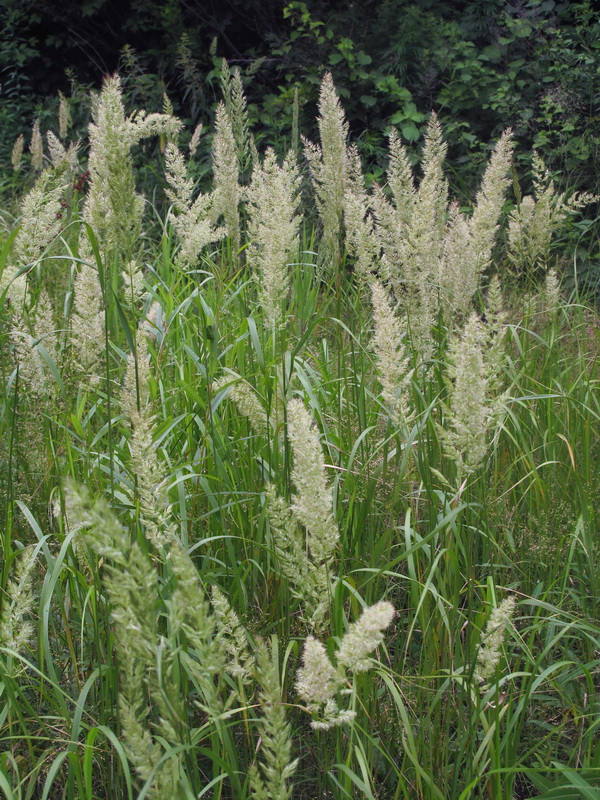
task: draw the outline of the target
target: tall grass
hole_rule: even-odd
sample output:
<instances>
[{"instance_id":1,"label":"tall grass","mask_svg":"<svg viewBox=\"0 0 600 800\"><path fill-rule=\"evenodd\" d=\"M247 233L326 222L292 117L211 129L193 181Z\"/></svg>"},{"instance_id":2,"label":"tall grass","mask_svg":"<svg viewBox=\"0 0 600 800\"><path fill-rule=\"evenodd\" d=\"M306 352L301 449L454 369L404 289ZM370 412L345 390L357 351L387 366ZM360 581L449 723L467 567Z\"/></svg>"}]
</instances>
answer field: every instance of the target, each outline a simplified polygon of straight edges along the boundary
<instances>
[{"instance_id":1,"label":"tall grass","mask_svg":"<svg viewBox=\"0 0 600 800\"><path fill-rule=\"evenodd\" d=\"M310 220L295 239L295 169L289 163L288 238L263 248L260 231L276 231L276 221L230 207L225 222L243 229L203 239L198 256L176 236L198 224L215 231L224 197L245 198L248 187L220 187L218 196L182 200L151 238L131 240L120 251L118 234L98 238L92 213L111 207L110 185L96 184L86 206L64 163L43 180L65 188L59 229L46 224L35 243L19 246L19 231L33 220L22 217L5 235L2 249L0 459L2 546L0 605L0 789L8 800L129 798L355 798L444 800L597 797L600 783L598 510L600 405L598 315L579 297L562 298L516 283L514 248L509 263L500 246L490 267L502 279L503 302L481 281L467 308L453 306L450 284L434 283L429 229L395 244L397 254L409 246L410 274L385 264L393 250L381 216L392 201L349 187L367 245L365 252L332 257L342 232L332 228L324 250ZM458 220L442 195L427 198L423 188L415 203L441 208L439 250L447 264ZM391 625L367 632L364 611L385 599L396 609ZM372 313L372 283L387 293L388 328ZM373 660L356 667L346 653L372 636ZM284 254L273 297L263 279L273 252ZM322 526L336 533L332 557L316 557ZM459 401L473 390L486 413L465 418ZM311 614L310 569L319 573L321 616ZM117 207L125 214L128 192L138 214L139 200L129 171ZM282 176L271 155L261 173L263 205L268 208L268 172ZM308 414L307 451L292 418L301 407ZM471 324L475 369L459 370ZM178 129L161 116L155 132L145 117L144 135ZM307 674L310 646L321 660L321 672ZM429 259L427 281L418 279L420 251ZM300 678L324 699L311 704ZM469 460L472 437L479 437L480 457ZM368 251L371 255L356 276L351 266ZM305 518L317 497L319 521ZM416 318L427 294L427 323ZM130 154L119 142L121 159L130 171ZM54 220L44 199L36 212ZM253 273L246 245L261 268ZM509 598L515 608L497 621ZM221 125L233 126L224 105ZM454 287L461 264L451 263Z\"/></svg>"}]
</instances>

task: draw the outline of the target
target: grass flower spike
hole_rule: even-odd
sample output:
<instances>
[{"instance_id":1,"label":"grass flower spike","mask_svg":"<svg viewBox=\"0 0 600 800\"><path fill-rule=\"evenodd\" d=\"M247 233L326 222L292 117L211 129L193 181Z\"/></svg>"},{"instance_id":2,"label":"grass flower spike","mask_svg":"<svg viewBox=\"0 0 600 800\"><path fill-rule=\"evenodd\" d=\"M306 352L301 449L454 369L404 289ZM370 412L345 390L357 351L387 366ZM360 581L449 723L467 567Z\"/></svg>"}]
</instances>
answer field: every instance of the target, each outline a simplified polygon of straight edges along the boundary
<instances>
[{"instance_id":1,"label":"grass flower spike","mask_svg":"<svg viewBox=\"0 0 600 800\"><path fill-rule=\"evenodd\" d=\"M495 674L501 658L501 650L506 630L510 624L515 610L516 600L514 596L509 596L493 609L485 628L482 638L482 643L479 649L475 674L476 680L483 685L481 690L485 691Z\"/></svg>"},{"instance_id":2,"label":"grass flower spike","mask_svg":"<svg viewBox=\"0 0 600 800\"><path fill-rule=\"evenodd\" d=\"M347 149L348 127L341 104L336 92L331 73L327 72L323 78L320 89L318 122L320 137L320 147L303 138L305 155L308 161L318 210L323 226L322 250L325 263L336 263L339 257L341 229L347 178Z\"/></svg>"},{"instance_id":3,"label":"grass flower spike","mask_svg":"<svg viewBox=\"0 0 600 800\"><path fill-rule=\"evenodd\" d=\"M307 704L308 709L318 716L311 723L314 730L325 730L353 721L356 712L340 708L335 697L347 682L347 672L355 674L369 670L372 665L371 653L383 642L385 629L389 627L395 614L393 606L388 601L380 601L374 605L364 609L359 619L351 624L343 638L336 656L337 667L332 666L323 644L310 635L306 640L303 655L303 663L296 675L296 689L299 695Z\"/></svg>"},{"instance_id":4,"label":"grass flower spike","mask_svg":"<svg viewBox=\"0 0 600 800\"><path fill-rule=\"evenodd\" d=\"M298 212L300 179L294 154L290 152L280 168L273 150L269 148L262 163L255 164L248 193L249 231L250 241L248 252L248 262L260 287L260 301L269 327L274 328L281 318L281 307L289 285L289 263L297 258L298 232L301 222Z\"/></svg>"}]
</instances>

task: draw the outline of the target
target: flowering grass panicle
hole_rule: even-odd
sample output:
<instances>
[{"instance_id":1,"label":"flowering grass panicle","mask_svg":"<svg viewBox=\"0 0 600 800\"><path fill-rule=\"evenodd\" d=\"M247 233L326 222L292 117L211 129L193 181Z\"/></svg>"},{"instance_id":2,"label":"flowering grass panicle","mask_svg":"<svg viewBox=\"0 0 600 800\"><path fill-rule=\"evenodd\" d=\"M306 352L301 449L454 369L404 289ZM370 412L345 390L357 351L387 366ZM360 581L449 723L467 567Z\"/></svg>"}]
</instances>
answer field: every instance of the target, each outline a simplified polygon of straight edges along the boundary
<instances>
[{"instance_id":1,"label":"flowering grass panicle","mask_svg":"<svg viewBox=\"0 0 600 800\"><path fill-rule=\"evenodd\" d=\"M348 681L347 672L354 674L367 671L372 665L371 653L383 642L385 630L389 627L395 614L393 606L388 601L382 601L364 609L359 619L350 625L342 640L336 655L337 668L332 665L323 644L310 635L305 642L302 665L296 674L296 689L300 697L307 703L307 709L317 716L310 724L314 730L326 730L352 721L356 715L354 711L340 708L335 696Z\"/></svg>"},{"instance_id":2,"label":"flowering grass panicle","mask_svg":"<svg viewBox=\"0 0 600 800\"><path fill-rule=\"evenodd\" d=\"M489 683L495 674L501 658L501 652L506 630L511 623L515 608L516 600L514 596L509 596L493 609L486 625L477 657L477 662L474 674L475 680L482 684L481 690L486 691L489 687Z\"/></svg>"},{"instance_id":3,"label":"flowering grass panicle","mask_svg":"<svg viewBox=\"0 0 600 800\"><path fill-rule=\"evenodd\" d=\"M26 318L15 314L11 336L15 346L15 355L19 368L20 379L27 388L27 393L35 404L43 400L55 400L55 385L52 372L58 362L58 346L52 306L47 293L43 290L40 294L35 314L31 313Z\"/></svg>"},{"instance_id":4,"label":"flowering grass panicle","mask_svg":"<svg viewBox=\"0 0 600 800\"><path fill-rule=\"evenodd\" d=\"M214 585L211 591L211 599L216 627L216 640L220 643L225 656L225 670L235 679L240 681L244 684L250 684L255 668L255 659L250 650L248 636L237 614L234 610L225 594Z\"/></svg>"},{"instance_id":5,"label":"flowering grass panicle","mask_svg":"<svg viewBox=\"0 0 600 800\"><path fill-rule=\"evenodd\" d=\"M59 91L59 102L58 123L59 137L61 140L65 140L71 123L71 114L68 99Z\"/></svg>"},{"instance_id":6,"label":"flowering grass panicle","mask_svg":"<svg viewBox=\"0 0 600 800\"><path fill-rule=\"evenodd\" d=\"M90 149L88 163L90 178L89 190L83 207L83 218L93 229L99 241L101 251L105 254L116 252L126 262L138 255L144 204L144 198L136 192L131 151L132 147L144 138L159 134L174 136L181 127L181 123L173 117L165 114L147 114L143 111L126 118L125 114L119 76L113 75L105 79L101 93L93 107L93 120L89 126Z\"/></svg>"},{"instance_id":7,"label":"flowering grass panicle","mask_svg":"<svg viewBox=\"0 0 600 800\"><path fill-rule=\"evenodd\" d=\"M165 150L166 178L169 185L166 192L174 208L169 214L169 220L179 238L181 245L177 258L177 263L183 270L194 267L203 248L222 239L226 233L226 229L214 227L212 217L212 211L215 200L215 193L201 193L193 200L193 182L188 178L184 157L173 142L169 142Z\"/></svg>"},{"instance_id":8,"label":"flowering grass panicle","mask_svg":"<svg viewBox=\"0 0 600 800\"><path fill-rule=\"evenodd\" d=\"M389 136L389 161L386 173L388 185L391 191L393 203L390 201L381 187L375 184L371 202L375 224L374 231L382 251L380 275L391 282L397 298L402 297L406 288L406 276L402 265L407 264L409 257L409 249L408 233L416 202L417 191L407 152L396 131L392 130Z\"/></svg>"},{"instance_id":9,"label":"flowering grass panicle","mask_svg":"<svg viewBox=\"0 0 600 800\"><path fill-rule=\"evenodd\" d=\"M111 606L120 671L119 713L126 753L140 778L148 784L148 797L158 800L167 796L175 796L178 782L178 765L176 760L163 758L163 748L151 733L152 702L165 712L165 723L160 727L169 734L173 731L157 676L157 651L159 639L156 610L158 595L158 577L150 562L103 501L93 502L85 488L70 483L65 490L72 519L76 526L89 528L88 541L98 554L110 560L104 566L104 580Z\"/></svg>"},{"instance_id":10,"label":"flowering grass panicle","mask_svg":"<svg viewBox=\"0 0 600 800\"><path fill-rule=\"evenodd\" d=\"M41 258L44 252L58 235L62 227L61 214L61 201L65 188L64 168L60 164L58 169L47 169L40 175L32 189L25 196L21 204L21 219L19 231L15 239L14 252L18 265L24 265L33 264Z\"/></svg>"},{"instance_id":11,"label":"flowering grass panicle","mask_svg":"<svg viewBox=\"0 0 600 800\"><path fill-rule=\"evenodd\" d=\"M302 600L304 620L313 628L320 629L327 623L335 576L332 570L334 556L339 542L339 534L333 514L333 495L325 474L325 464L317 430L313 427L311 417L300 400L292 400L287 404L288 424L288 435L294 458L292 477L296 490L289 507L271 485L267 489L269 522L280 567L291 584L292 594Z\"/></svg>"},{"instance_id":12,"label":"flowering grass panicle","mask_svg":"<svg viewBox=\"0 0 600 800\"><path fill-rule=\"evenodd\" d=\"M486 308L485 312L486 318L487 344L484 350L484 355L488 369L488 392L492 405L492 418L497 417L504 405L505 396L502 392L502 385L504 376L505 352L505 340L506 328L504 324L506 316L504 309L504 300L499 275L494 275L490 282L486 299Z\"/></svg>"},{"instance_id":13,"label":"flowering grass panicle","mask_svg":"<svg viewBox=\"0 0 600 800\"><path fill-rule=\"evenodd\" d=\"M252 428L257 435L267 436L273 425L266 412L263 403L251 385L236 375L225 375L213 383L213 390L215 394L223 390L227 390L227 395L235 404L242 415L246 416Z\"/></svg>"},{"instance_id":14,"label":"flowering grass panicle","mask_svg":"<svg viewBox=\"0 0 600 800\"><path fill-rule=\"evenodd\" d=\"M331 602L333 585L335 578L331 568L324 564L315 560L307 549L306 538L290 508L283 498L278 496L274 487L270 484L266 488L268 518L278 564L282 574L290 583L290 593L302 602L301 610L302 618L312 629L320 630L328 623L328 613Z\"/></svg>"},{"instance_id":15,"label":"flowering grass panicle","mask_svg":"<svg viewBox=\"0 0 600 800\"><path fill-rule=\"evenodd\" d=\"M408 259L404 266L408 283L418 285L418 273L424 273L431 280L437 277L438 263L442 255L445 232L445 221L448 202L448 183L444 175L443 167L447 151L447 146L443 139L443 133L436 115L432 113L428 126L423 153L422 165L423 175L415 195L415 201L408 229Z\"/></svg>"},{"instance_id":16,"label":"flowering grass panicle","mask_svg":"<svg viewBox=\"0 0 600 800\"><path fill-rule=\"evenodd\" d=\"M485 331L477 315L473 312L460 337L455 338L450 347L450 360L449 375L452 380L447 418L444 428L439 429L447 457L456 461L459 479L475 471L485 457L487 450L487 436L491 419L491 408L488 395L489 383L489 374L484 355L485 341Z\"/></svg>"},{"instance_id":17,"label":"flowering grass panicle","mask_svg":"<svg viewBox=\"0 0 600 800\"><path fill-rule=\"evenodd\" d=\"M13 355L19 371L19 379L26 388L33 402L37 403L44 397L46 386L45 376L42 362L37 347L38 340L28 332L21 318L17 318L17 325L13 326L10 334L14 349Z\"/></svg>"},{"instance_id":18,"label":"flowering grass panicle","mask_svg":"<svg viewBox=\"0 0 600 800\"><path fill-rule=\"evenodd\" d=\"M298 767L298 759L292 759L292 726L286 721L285 708L282 701L278 666L264 641L259 639L256 645L257 663L256 678L261 689L259 697L261 714L259 721L260 743L258 751L263 758L259 765L252 764L249 771L250 785L252 789L252 800L290 800L293 793L293 787L289 782Z\"/></svg>"},{"instance_id":19,"label":"flowering grass panicle","mask_svg":"<svg viewBox=\"0 0 600 800\"><path fill-rule=\"evenodd\" d=\"M255 145L250 131L246 98L239 68L235 67L231 70L227 61L223 58L221 69L221 87L226 111L234 137L236 148L239 171L242 175L255 155Z\"/></svg>"},{"instance_id":20,"label":"flowering grass panicle","mask_svg":"<svg viewBox=\"0 0 600 800\"><path fill-rule=\"evenodd\" d=\"M191 657L188 662L190 672L200 692L199 705L207 715L215 719L222 713L224 706L223 699L220 695L223 685L220 679L224 672L231 674L237 667L250 665L250 657L244 662L244 654L240 653L237 659L242 659L242 663L228 663L228 650L226 638L219 626L221 623L218 614L211 613L200 576L190 556L177 540L173 540L168 555L168 561L177 582L176 588L171 598L169 619L172 639L183 634ZM176 652L178 646L176 641L171 641L172 650ZM181 703L185 698L179 697L176 702Z\"/></svg>"},{"instance_id":21,"label":"flowering grass panicle","mask_svg":"<svg viewBox=\"0 0 600 800\"><path fill-rule=\"evenodd\" d=\"M476 283L474 291L478 288L479 278L491 262L492 252L499 227L499 220L510 183L510 172L514 143L511 129L507 129L497 142L482 180L481 187L476 197L475 206L469 225L471 240L472 257L475 263Z\"/></svg>"},{"instance_id":22,"label":"flowering grass panicle","mask_svg":"<svg viewBox=\"0 0 600 800\"><path fill-rule=\"evenodd\" d=\"M413 345L424 363L431 357L431 330L438 305L440 270L444 252L448 187L443 171L443 164L447 149L437 117L432 113L425 139L422 164L423 176L417 189L413 184L406 154L396 135L390 138L390 165L387 176L393 183L395 205L390 202L381 189L376 188L373 197L373 212L376 223L375 232L382 249L381 276L390 282L397 300L401 302L407 312Z\"/></svg>"},{"instance_id":23,"label":"flowering grass panicle","mask_svg":"<svg viewBox=\"0 0 600 800\"><path fill-rule=\"evenodd\" d=\"M215 637L216 623L205 597L198 573L186 551L176 541L172 542L165 565L170 573L172 592L168 609L167 636L159 631L157 611L160 596L157 572L137 542L133 541L103 500L93 501L85 488L71 483L64 488L73 524L88 529L88 540L95 551L106 560L103 578L111 604L120 669L119 709L125 750L139 777L147 784L148 796L156 800L177 795L182 765L177 749L184 746L188 738L184 698L174 674L175 657L185 642L187 670L193 683L202 691L202 709L213 715L220 713L223 704L218 701L215 677L223 673L225 653L221 640Z\"/></svg>"},{"instance_id":24,"label":"flowering grass panicle","mask_svg":"<svg viewBox=\"0 0 600 800\"><path fill-rule=\"evenodd\" d=\"M21 133L15 140L11 153L11 164L15 172L19 171L21 167L22 158L24 146L24 135Z\"/></svg>"},{"instance_id":25,"label":"flowering grass panicle","mask_svg":"<svg viewBox=\"0 0 600 800\"><path fill-rule=\"evenodd\" d=\"M365 189L359 152L355 144L348 148L347 154L348 164L348 177L344 199L344 221L346 252L355 258L354 271L360 282L369 282L378 268L380 246L375 233L374 221L371 212L371 201Z\"/></svg>"},{"instance_id":26,"label":"flowering grass panicle","mask_svg":"<svg viewBox=\"0 0 600 800\"><path fill-rule=\"evenodd\" d=\"M341 229L347 178L347 149L348 127L342 107L336 92L331 73L327 72L324 76L320 87L318 124L320 136L320 147L303 138L305 156L308 162L317 206L323 227L323 234L321 242L322 256L325 263L336 263L339 258Z\"/></svg>"},{"instance_id":27,"label":"flowering grass panicle","mask_svg":"<svg viewBox=\"0 0 600 800\"><path fill-rule=\"evenodd\" d=\"M449 321L454 317L462 318L472 307L472 300L478 286L479 280L477 260L473 257L471 235L468 219L461 213L458 201L453 201L449 206L442 256L440 260L437 281L439 288L439 303L444 313L444 318Z\"/></svg>"},{"instance_id":28,"label":"flowering grass panicle","mask_svg":"<svg viewBox=\"0 0 600 800\"><path fill-rule=\"evenodd\" d=\"M260 739L259 753L262 757L261 763L251 765L249 772L250 783L252 788L252 800L290 800L293 793L293 787L289 782L297 768L298 760L292 758L291 726L286 720L285 707L282 702L282 691L277 666L266 645L262 640L257 640L257 666L256 677L261 688L260 697L261 716L259 721Z\"/></svg>"},{"instance_id":29,"label":"flowering grass panicle","mask_svg":"<svg viewBox=\"0 0 600 800\"><path fill-rule=\"evenodd\" d=\"M140 264L136 259L132 259L126 264L125 269L121 272L124 299L134 308L138 305L146 293L146 288L144 284L144 274Z\"/></svg>"},{"instance_id":30,"label":"flowering grass panicle","mask_svg":"<svg viewBox=\"0 0 600 800\"><path fill-rule=\"evenodd\" d=\"M46 357L55 364L58 360L59 346L57 334L57 327L54 320L54 314L53 307L47 292L43 290L39 294L34 323L34 332L39 344L44 348L45 353L42 354L45 358L44 370L50 380L50 365L46 359Z\"/></svg>"},{"instance_id":31,"label":"flowering grass panicle","mask_svg":"<svg viewBox=\"0 0 600 800\"><path fill-rule=\"evenodd\" d=\"M192 159L195 155L199 145L203 130L203 124L199 123L195 128L190 139L188 147L189 154Z\"/></svg>"},{"instance_id":32,"label":"flowering grass panicle","mask_svg":"<svg viewBox=\"0 0 600 800\"><path fill-rule=\"evenodd\" d=\"M410 356L403 342L406 332L392 307L385 287L377 280L372 283L372 300L375 329L373 340L373 346L378 364L378 374L382 389L382 398L394 425L406 425L410 419L410 402L407 396L411 385L412 372L409 368Z\"/></svg>"},{"instance_id":33,"label":"flowering grass panicle","mask_svg":"<svg viewBox=\"0 0 600 800\"><path fill-rule=\"evenodd\" d=\"M78 164L78 153L80 142L71 143L66 149L59 138L51 131L47 131L47 135L48 149L50 160L55 169L65 169L71 178L76 172Z\"/></svg>"},{"instance_id":34,"label":"flowering grass panicle","mask_svg":"<svg viewBox=\"0 0 600 800\"><path fill-rule=\"evenodd\" d=\"M397 216L398 229L404 235L409 228L416 199L416 190L414 178L408 154L396 130L392 129L389 135L389 162L386 174L388 185L391 191Z\"/></svg>"},{"instance_id":35,"label":"flowering grass panicle","mask_svg":"<svg viewBox=\"0 0 600 800\"><path fill-rule=\"evenodd\" d=\"M216 113L212 155L215 190L216 194L213 203L213 210L217 215L222 214L224 218L228 235L231 241L233 259L237 262L240 245L240 221L239 206L242 194L239 179L239 168L236 141L230 118L223 103L219 103Z\"/></svg>"},{"instance_id":36,"label":"flowering grass panicle","mask_svg":"<svg viewBox=\"0 0 600 800\"><path fill-rule=\"evenodd\" d=\"M298 233L302 217L298 214L300 178L294 154L289 152L281 167L277 163L275 152L269 147L262 164L258 161L254 166L251 184L248 191L249 235L248 262L260 287L259 298L269 327L274 328L280 320L282 302L289 288L289 263L296 258L299 241Z\"/></svg>"},{"instance_id":37,"label":"flowering grass panicle","mask_svg":"<svg viewBox=\"0 0 600 800\"><path fill-rule=\"evenodd\" d=\"M157 548L163 548L175 537L175 527L171 519L168 492L168 481L154 441L154 407L149 397L150 385L150 356L148 348L148 336L143 326L139 327L136 337L136 352L129 355L121 398L121 405L131 427L130 451L131 455L131 470L134 483L130 495L133 502L139 501L139 517L146 537Z\"/></svg>"},{"instance_id":38,"label":"flowering grass panicle","mask_svg":"<svg viewBox=\"0 0 600 800\"><path fill-rule=\"evenodd\" d=\"M349 629L344 636L337 654L337 660L338 666L355 673L368 670L371 665L370 654L383 642L385 629L389 627L395 614L393 606L388 601L380 601L374 605L364 609L359 619L350 625Z\"/></svg>"},{"instance_id":39,"label":"flowering grass panicle","mask_svg":"<svg viewBox=\"0 0 600 800\"><path fill-rule=\"evenodd\" d=\"M31 156L31 164L33 169L37 172L41 172L43 168L43 141L40 129L40 121L37 117L32 128L31 138L29 148Z\"/></svg>"},{"instance_id":40,"label":"flowering grass panicle","mask_svg":"<svg viewBox=\"0 0 600 800\"><path fill-rule=\"evenodd\" d=\"M22 653L33 637L34 628L30 618L32 614L35 599L33 581L36 562L36 551L34 547L29 547L20 553L16 560L16 567L13 578L8 582L6 589L6 596L2 605L2 613L0 617L0 648L6 648L18 654Z\"/></svg>"},{"instance_id":41,"label":"flowering grass panicle","mask_svg":"<svg viewBox=\"0 0 600 800\"><path fill-rule=\"evenodd\" d=\"M526 195L509 216L508 233L508 262L513 273L528 280L547 270L553 236L562 228L569 215L598 200L598 196L588 193L575 193L569 197L566 193L557 193L553 180L544 162L536 152L533 158L534 186L534 196Z\"/></svg>"},{"instance_id":42,"label":"flowering grass panicle","mask_svg":"<svg viewBox=\"0 0 600 800\"><path fill-rule=\"evenodd\" d=\"M97 271L88 265L82 264L74 282L74 297L70 325L71 345L74 357L72 361L75 371L87 386L96 387L101 379L101 371L104 360L105 339L103 300Z\"/></svg>"},{"instance_id":43,"label":"flowering grass panicle","mask_svg":"<svg viewBox=\"0 0 600 800\"><path fill-rule=\"evenodd\" d=\"M292 502L292 510L298 522L306 528L310 553L314 560L325 565L331 563L339 542L339 533L333 514L333 496L331 487L327 481L325 464L318 431L302 401L297 398L288 402L288 434L294 457L292 480L296 488L296 493Z\"/></svg>"},{"instance_id":44,"label":"flowering grass panicle","mask_svg":"<svg viewBox=\"0 0 600 800\"><path fill-rule=\"evenodd\" d=\"M556 316L561 303L561 283L556 269L552 268L547 273L545 277L542 293L542 302L545 312L552 316Z\"/></svg>"},{"instance_id":45,"label":"flowering grass panicle","mask_svg":"<svg viewBox=\"0 0 600 800\"><path fill-rule=\"evenodd\" d=\"M311 635L305 640L303 654L303 663L296 676L296 690L298 694L308 705L309 710L318 711L322 705L334 698L339 688L340 676L328 657L326 649L320 641Z\"/></svg>"}]
</instances>

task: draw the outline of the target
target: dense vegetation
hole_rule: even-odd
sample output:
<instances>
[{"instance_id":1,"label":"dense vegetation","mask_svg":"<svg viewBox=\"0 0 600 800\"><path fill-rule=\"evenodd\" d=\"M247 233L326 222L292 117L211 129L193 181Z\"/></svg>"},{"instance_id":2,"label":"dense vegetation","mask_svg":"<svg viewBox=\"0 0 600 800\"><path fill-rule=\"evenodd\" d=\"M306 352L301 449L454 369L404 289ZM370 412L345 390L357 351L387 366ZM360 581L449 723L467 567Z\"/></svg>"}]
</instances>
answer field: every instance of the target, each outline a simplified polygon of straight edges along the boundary
<instances>
[{"instance_id":1,"label":"dense vegetation","mask_svg":"<svg viewBox=\"0 0 600 800\"><path fill-rule=\"evenodd\" d=\"M262 144L289 145L294 90L298 95L303 130L312 133L318 89L324 69L332 70L353 133L370 170L380 175L385 163L384 132L395 124L408 144L414 148L424 133L431 109L438 113L450 145L449 165L455 190L469 193L487 157L487 145L511 125L519 142L518 158L524 164L534 146L552 171L561 173L566 186L593 191L598 184L598 149L600 142L600 53L597 33L600 17L593 3L541 0L447 3L440 0L367 0L343 5L329 0L201 0L124 0L35 0L0 0L3 11L0 52L1 125L15 135L25 132L39 114L44 128L50 127L58 92L72 96L78 136L87 122L87 89L99 87L102 75L120 71L128 100L135 106L158 107L166 90L177 113L191 128L214 113L218 97L221 58L240 67L249 99L250 114ZM0 161L6 166L11 142L0 142Z\"/></svg>"},{"instance_id":2,"label":"dense vegetation","mask_svg":"<svg viewBox=\"0 0 600 800\"><path fill-rule=\"evenodd\" d=\"M597 797L600 785L598 502L600 335L594 297L565 267L565 241L578 238L583 214L592 220L598 197L558 186L539 152L531 160L531 192L517 181L518 145L511 130L497 131L470 198L459 205L448 184L448 148L439 116L428 114L419 151L401 123L390 131L378 183L372 185L329 73L320 82L317 120L302 140L292 124L273 139L292 148L277 156L245 97L243 74L218 62L221 96L210 132L183 125L167 96L161 114L125 109L122 83L112 75L94 97L85 152L72 141L69 101L13 148L0 255L0 507L3 555L0 578L0 789L6 798L254 798L484 799ZM291 101L288 121L297 121L300 103Z\"/></svg>"}]
</instances>

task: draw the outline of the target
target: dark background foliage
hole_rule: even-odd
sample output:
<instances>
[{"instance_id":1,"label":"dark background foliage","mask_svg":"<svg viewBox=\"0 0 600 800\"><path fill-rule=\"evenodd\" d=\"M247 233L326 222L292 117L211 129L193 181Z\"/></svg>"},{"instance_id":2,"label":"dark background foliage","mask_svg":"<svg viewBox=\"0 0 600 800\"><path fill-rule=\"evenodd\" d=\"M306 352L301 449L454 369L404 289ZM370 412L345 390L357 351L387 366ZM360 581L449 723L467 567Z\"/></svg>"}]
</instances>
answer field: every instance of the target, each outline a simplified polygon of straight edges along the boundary
<instances>
[{"instance_id":1,"label":"dark background foliage","mask_svg":"<svg viewBox=\"0 0 600 800\"><path fill-rule=\"evenodd\" d=\"M451 179L457 195L470 190L490 144L506 126L514 127L522 159L536 146L559 179L571 186L596 192L598 185L598 151L600 143L600 16L591 3L547 0L477 0L463 4L436 0L361 0L345 3L321 0L0 0L3 24L0 34L1 125L0 158L6 170L15 135L27 132L36 116L41 116L42 129L56 126L57 91L71 97L75 132L86 124L89 108L86 99L88 88L99 88L103 75L119 69L130 104L158 110L166 90L176 112L191 124L210 121L218 97L221 57L242 69L258 142L284 148L290 144L293 95L297 89L301 110L301 130L314 133L315 103L323 70L332 71L351 126L371 175L379 178L385 162L385 132L394 124L416 152L431 109L440 115L450 146Z\"/></svg>"}]
</instances>

